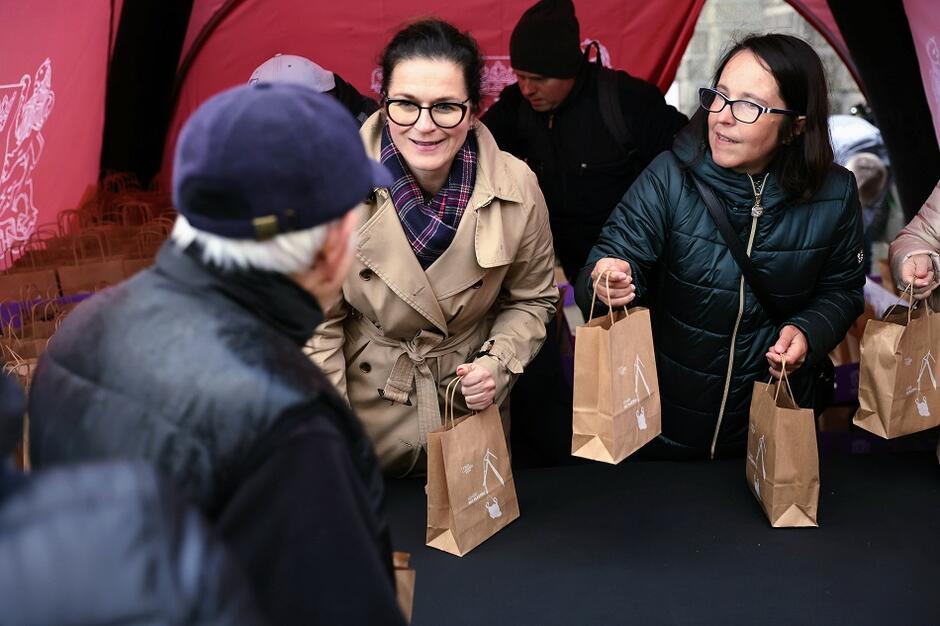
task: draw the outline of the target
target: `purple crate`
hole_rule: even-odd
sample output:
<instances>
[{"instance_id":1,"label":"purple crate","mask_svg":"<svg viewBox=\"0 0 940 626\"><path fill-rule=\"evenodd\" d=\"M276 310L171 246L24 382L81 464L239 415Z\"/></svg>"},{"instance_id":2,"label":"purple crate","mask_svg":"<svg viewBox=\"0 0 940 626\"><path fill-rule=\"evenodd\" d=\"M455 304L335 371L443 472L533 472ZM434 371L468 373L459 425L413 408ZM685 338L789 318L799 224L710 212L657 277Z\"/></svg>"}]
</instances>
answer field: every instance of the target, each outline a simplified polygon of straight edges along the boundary
<instances>
[{"instance_id":1,"label":"purple crate","mask_svg":"<svg viewBox=\"0 0 940 626\"><path fill-rule=\"evenodd\" d=\"M13 327L18 328L22 327L22 319L33 307L47 304L53 302L61 306L78 303L94 294L88 293L79 294L48 299L43 298L29 301L8 301L0 303L0 324L4 329L13 321Z\"/></svg>"}]
</instances>

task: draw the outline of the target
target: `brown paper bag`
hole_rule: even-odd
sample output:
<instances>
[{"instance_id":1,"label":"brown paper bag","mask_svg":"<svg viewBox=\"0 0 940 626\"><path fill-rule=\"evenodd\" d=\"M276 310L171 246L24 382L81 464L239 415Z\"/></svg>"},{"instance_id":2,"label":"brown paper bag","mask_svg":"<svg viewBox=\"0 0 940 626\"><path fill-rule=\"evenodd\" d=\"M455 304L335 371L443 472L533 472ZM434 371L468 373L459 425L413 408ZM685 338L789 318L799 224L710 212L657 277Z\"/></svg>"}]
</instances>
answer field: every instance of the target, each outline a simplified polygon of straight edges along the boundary
<instances>
[{"instance_id":1,"label":"brown paper bag","mask_svg":"<svg viewBox=\"0 0 940 626\"><path fill-rule=\"evenodd\" d=\"M83 293L92 293L101 289L118 284L125 278L124 258L118 255L111 255L109 245L102 233L86 231L72 238L72 248L74 265L63 265L57 268L58 275L63 295L75 295ZM93 245L90 252L86 249L89 243Z\"/></svg>"},{"instance_id":2,"label":"brown paper bag","mask_svg":"<svg viewBox=\"0 0 940 626\"><path fill-rule=\"evenodd\" d=\"M445 402L444 427L428 434L427 509L426 545L460 556L464 555L520 516L509 456L499 411L495 404L481 412L454 420L452 399L460 380L456 378L448 387L451 402Z\"/></svg>"},{"instance_id":3,"label":"brown paper bag","mask_svg":"<svg viewBox=\"0 0 940 626\"><path fill-rule=\"evenodd\" d=\"M641 307L615 312L609 308L609 316L593 319L593 300L591 316L586 324L576 329L574 366L572 455L614 464L618 463L661 433L661 409L649 311Z\"/></svg>"},{"instance_id":4,"label":"brown paper bag","mask_svg":"<svg viewBox=\"0 0 940 626\"><path fill-rule=\"evenodd\" d=\"M400 607L405 617L407 624L411 622L413 611L413 605L416 577L416 571L409 567L410 553L400 552L397 551L393 553L393 563L396 587L397 599Z\"/></svg>"},{"instance_id":5,"label":"brown paper bag","mask_svg":"<svg viewBox=\"0 0 940 626\"><path fill-rule=\"evenodd\" d=\"M49 293L58 294L59 287L55 271L52 268L32 271L10 272L0 274L0 300L25 300L28 298L23 294L32 293L44 294Z\"/></svg>"},{"instance_id":6,"label":"brown paper bag","mask_svg":"<svg viewBox=\"0 0 940 626\"><path fill-rule=\"evenodd\" d=\"M940 370L936 361L940 356L940 315L936 314L926 305L893 314L890 309L883 321L869 320L862 340L859 391L859 408L853 421L862 428L887 439L918 432L940 425Z\"/></svg>"},{"instance_id":7,"label":"brown paper bag","mask_svg":"<svg viewBox=\"0 0 940 626\"><path fill-rule=\"evenodd\" d=\"M801 409L795 403L785 375L783 380L775 384L755 383L751 400L746 467L747 484L760 502L772 527L816 527L819 490L818 452L813 409Z\"/></svg>"}]
</instances>

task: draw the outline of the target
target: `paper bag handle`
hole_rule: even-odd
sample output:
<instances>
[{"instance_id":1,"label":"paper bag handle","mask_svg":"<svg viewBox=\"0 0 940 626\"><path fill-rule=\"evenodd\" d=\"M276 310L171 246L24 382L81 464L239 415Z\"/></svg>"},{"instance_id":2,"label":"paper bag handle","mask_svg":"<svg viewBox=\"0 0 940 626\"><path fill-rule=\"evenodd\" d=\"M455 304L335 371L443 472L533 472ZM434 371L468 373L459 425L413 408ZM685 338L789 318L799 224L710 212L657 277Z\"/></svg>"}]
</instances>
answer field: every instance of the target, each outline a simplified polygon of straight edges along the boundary
<instances>
[{"instance_id":1,"label":"paper bag handle","mask_svg":"<svg viewBox=\"0 0 940 626\"><path fill-rule=\"evenodd\" d=\"M783 356L782 363L782 380L785 384L790 397L793 404L798 406L789 381L786 368L786 358ZM780 381L777 381L776 390L774 398L775 404L776 404L779 394L781 386Z\"/></svg>"},{"instance_id":2,"label":"paper bag handle","mask_svg":"<svg viewBox=\"0 0 940 626\"><path fill-rule=\"evenodd\" d=\"M907 316L907 324L909 325L911 320L912 312L916 305L916 301L913 296L913 283L911 283L903 290L898 298L898 301L894 304L883 314L882 319L886 319L891 314L895 308L901 304L901 296L910 294L910 298ZM929 303L928 305L927 304L929 310Z\"/></svg>"},{"instance_id":3,"label":"paper bag handle","mask_svg":"<svg viewBox=\"0 0 940 626\"><path fill-rule=\"evenodd\" d=\"M452 428L455 421L454 401L456 392L459 384L462 379L462 376L456 376L448 385L445 391L444 415L443 424L447 429L448 417L449 416Z\"/></svg>"},{"instance_id":4,"label":"paper bag handle","mask_svg":"<svg viewBox=\"0 0 940 626\"><path fill-rule=\"evenodd\" d=\"M588 320L593 319L593 315L595 304L597 297L597 287L602 277L605 278L605 285L609 295L609 274L614 270L608 269L602 272L594 283L592 291L592 300ZM614 323L613 316L613 308L608 300L609 316L612 325ZM626 315L630 315L626 306L622 306Z\"/></svg>"}]
</instances>

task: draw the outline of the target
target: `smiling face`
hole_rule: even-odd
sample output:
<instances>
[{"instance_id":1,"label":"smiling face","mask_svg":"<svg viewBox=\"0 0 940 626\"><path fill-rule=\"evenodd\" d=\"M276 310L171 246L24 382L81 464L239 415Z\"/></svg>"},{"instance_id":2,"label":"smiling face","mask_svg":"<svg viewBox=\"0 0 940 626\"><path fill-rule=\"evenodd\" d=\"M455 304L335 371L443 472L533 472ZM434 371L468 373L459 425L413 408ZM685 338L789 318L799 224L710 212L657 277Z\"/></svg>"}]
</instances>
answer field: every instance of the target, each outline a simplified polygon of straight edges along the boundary
<instances>
[{"instance_id":1,"label":"smiling face","mask_svg":"<svg viewBox=\"0 0 940 626\"><path fill-rule=\"evenodd\" d=\"M443 186L456 154L465 142L468 132L475 120L475 115L469 110L460 124L453 128L445 129L439 127L432 121L429 110L422 110L418 120L413 126L401 126L389 120L388 124L393 142L402 155L410 170L423 190L433 195ZM427 106L443 102L459 103L466 101L468 94L463 72L457 64L448 60L413 58L400 61L393 69L387 95L388 99L406 99Z\"/></svg>"},{"instance_id":2,"label":"smiling face","mask_svg":"<svg viewBox=\"0 0 940 626\"><path fill-rule=\"evenodd\" d=\"M733 117L730 106L725 106L721 112L708 114L708 140L714 162L720 166L742 173L756 174L766 170L780 144L780 129L786 118L779 114L763 114L752 124L742 123ZM787 107L781 96L776 79L753 52L744 48L726 63L715 89L732 100L748 100L763 106L783 109Z\"/></svg>"}]
</instances>

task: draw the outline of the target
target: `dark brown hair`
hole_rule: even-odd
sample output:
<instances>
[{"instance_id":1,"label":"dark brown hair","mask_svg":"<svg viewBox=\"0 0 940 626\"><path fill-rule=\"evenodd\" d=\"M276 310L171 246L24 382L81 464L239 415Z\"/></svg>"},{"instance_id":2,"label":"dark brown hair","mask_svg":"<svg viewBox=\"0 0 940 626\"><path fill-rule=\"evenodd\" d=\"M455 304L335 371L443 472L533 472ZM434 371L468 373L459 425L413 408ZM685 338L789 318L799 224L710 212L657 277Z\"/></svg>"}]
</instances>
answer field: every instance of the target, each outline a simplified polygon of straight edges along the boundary
<instances>
[{"instance_id":1,"label":"dark brown hair","mask_svg":"<svg viewBox=\"0 0 940 626\"><path fill-rule=\"evenodd\" d=\"M807 200L820 188L834 162L828 128L829 106L826 76L819 56L807 42L793 36L782 34L750 35L733 45L725 54L718 65L711 86L716 86L725 67L732 57L743 50L752 51L775 78L786 107L806 116L804 131L797 136L793 132L796 117L787 116L780 128L779 145L770 166L779 178L780 184L791 199ZM703 117L703 134L708 131Z\"/></svg>"},{"instance_id":2,"label":"dark brown hair","mask_svg":"<svg viewBox=\"0 0 940 626\"><path fill-rule=\"evenodd\" d=\"M481 99L481 85L483 62L476 41L467 33L462 33L452 25L441 20L432 18L417 21L406 26L395 34L381 54L379 61L382 71L382 92L387 95L392 73L398 63L405 60L420 58L451 61L462 69L472 111L478 111Z\"/></svg>"}]
</instances>

